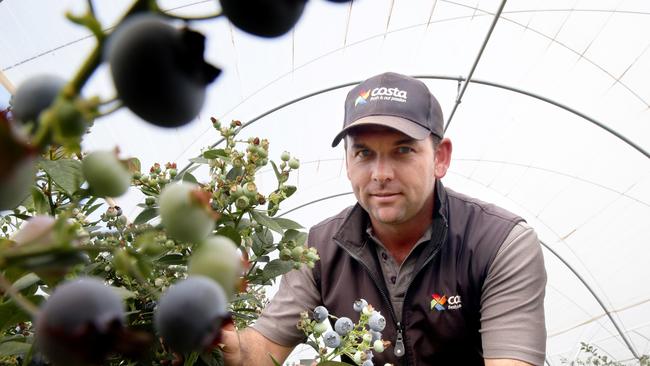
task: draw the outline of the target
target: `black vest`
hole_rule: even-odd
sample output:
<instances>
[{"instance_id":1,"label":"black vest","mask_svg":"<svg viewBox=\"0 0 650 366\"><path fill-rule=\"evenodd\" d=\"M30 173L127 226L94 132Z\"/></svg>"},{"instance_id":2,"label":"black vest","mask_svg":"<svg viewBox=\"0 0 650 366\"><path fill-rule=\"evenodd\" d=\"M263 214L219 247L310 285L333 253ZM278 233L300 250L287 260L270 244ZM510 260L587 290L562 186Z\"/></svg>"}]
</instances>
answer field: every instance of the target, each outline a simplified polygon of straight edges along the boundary
<instances>
[{"instance_id":1,"label":"black vest","mask_svg":"<svg viewBox=\"0 0 650 366\"><path fill-rule=\"evenodd\" d=\"M433 217L431 242L418 249L416 269L405 296L401 324L397 323L375 251L365 230L368 222L368 215L358 204L315 226L310 230L308 243L317 248L321 259L316 265L313 271L317 286L320 290L322 302L336 317L346 316L357 322L359 315L351 308L355 299L364 298L386 317L387 324L381 336L393 344L382 353L376 354L373 363L378 366L388 362L397 365L483 365L480 325L480 303L482 287L491 264L499 248L514 226L523 219L499 207L451 191L438 182L435 189L435 210ZM399 334L402 336L405 352L403 357L393 355Z\"/></svg>"}]
</instances>

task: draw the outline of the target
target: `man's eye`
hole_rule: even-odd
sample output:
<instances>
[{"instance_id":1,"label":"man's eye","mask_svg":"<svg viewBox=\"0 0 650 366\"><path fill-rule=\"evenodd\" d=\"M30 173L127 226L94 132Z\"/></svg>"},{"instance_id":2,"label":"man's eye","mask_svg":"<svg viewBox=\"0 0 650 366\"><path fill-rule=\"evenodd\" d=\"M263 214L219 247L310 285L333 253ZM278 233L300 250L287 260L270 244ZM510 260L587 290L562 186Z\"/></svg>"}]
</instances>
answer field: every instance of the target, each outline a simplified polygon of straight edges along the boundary
<instances>
[{"instance_id":1,"label":"man's eye","mask_svg":"<svg viewBox=\"0 0 650 366\"><path fill-rule=\"evenodd\" d=\"M370 155L370 151L366 149L361 149L363 150L359 150L354 154L358 157L368 157Z\"/></svg>"},{"instance_id":2,"label":"man's eye","mask_svg":"<svg viewBox=\"0 0 650 366\"><path fill-rule=\"evenodd\" d=\"M411 152L414 150L410 147L407 146L397 147L397 152L400 154L406 154Z\"/></svg>"}]
</instances>

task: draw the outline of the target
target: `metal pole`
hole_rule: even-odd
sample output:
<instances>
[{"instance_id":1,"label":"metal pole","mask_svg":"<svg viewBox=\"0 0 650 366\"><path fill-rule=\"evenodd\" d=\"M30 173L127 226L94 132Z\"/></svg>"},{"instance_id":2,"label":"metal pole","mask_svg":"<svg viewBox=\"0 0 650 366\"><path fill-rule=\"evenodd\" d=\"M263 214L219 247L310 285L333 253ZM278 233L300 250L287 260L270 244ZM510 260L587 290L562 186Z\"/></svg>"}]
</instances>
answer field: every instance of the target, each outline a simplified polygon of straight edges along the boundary
<instances>
[{"instance_id":1,"label":"metal pole","mask_svg":"<svg viewBox=\"0 0 650 366\"><path fill-rule=\"evenodd\" d=\"M503 0L494 16L492 23L477 56L465 81L460 92L457 97L453 108L444 127L444 132L446 132L458 107L461 102L465 92L469 83L472 79L473 74L480 60L495 27L498 20L507 1L508 0Z\"/></svg>"},{"instance_id":2,"label":"metal pole","mask_svg":"<svg viewBox=\"0 0 650 366\"><path fill-rule=\"evenodd\" d=\"M537 99L565 110L582 118L608 132L624 142L645 156L650 159L650 153L634 142L622 134L591 117L570 107L550 99L522 89L494 82L476 79L468 80L459 76L429 75L416 75L412 77L423 79L449 80L458 82L463 81L485 85L511 91ZM361 81L355 81L319 90L305 95L287 102L259 115L251 120L243 124L242 128L246 127L271 114L277 111L306 99L322 94L357 84ZM194 163L189 163L179 171L178 176L180 180L183 173L187 171ZM220 139L209 147L213 148L220 144L225 139Z\"/></svg>"}]
</instances>

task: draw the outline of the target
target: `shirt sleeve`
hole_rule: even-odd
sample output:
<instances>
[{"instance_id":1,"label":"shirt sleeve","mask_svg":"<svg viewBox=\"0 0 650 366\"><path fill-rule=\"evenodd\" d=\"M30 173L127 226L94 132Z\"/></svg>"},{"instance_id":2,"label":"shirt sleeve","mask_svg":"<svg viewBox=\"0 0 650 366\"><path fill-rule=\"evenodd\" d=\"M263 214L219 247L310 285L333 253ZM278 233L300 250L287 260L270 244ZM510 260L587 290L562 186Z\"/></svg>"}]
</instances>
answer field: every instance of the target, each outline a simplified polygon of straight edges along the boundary
<instances>
[{"instance_id":1,"label":"shirt sleeve","mask_svg":"<svg viewBox=\"0 0 650 366\"><path fill-rule=\"evenodd\" d=\"M301 312L312 310L321 303L321 298L314 279L312 270L304 265L298 270L294 270L282 275L278 291L264 309L256 322L252 327L270 340L278 344L289 347L294 347L305 340L305 334L297 328Z\"/></svg>"},{"instance_id":2,"label":"shirt sleeve","mask_svg":"<svg viewBox=\"0 0 650 366\"><path fill-rule=\"evenodd\" d=\"M536 365L542 365L545 359L546 339L544 304L546 281L546 274L541 246L537 236L533 229L524 222L516 225L500 247L490 268L484 285L481 300L481 329L484 358L497 358L516 359Z\"/></svg>"}]
</instances>

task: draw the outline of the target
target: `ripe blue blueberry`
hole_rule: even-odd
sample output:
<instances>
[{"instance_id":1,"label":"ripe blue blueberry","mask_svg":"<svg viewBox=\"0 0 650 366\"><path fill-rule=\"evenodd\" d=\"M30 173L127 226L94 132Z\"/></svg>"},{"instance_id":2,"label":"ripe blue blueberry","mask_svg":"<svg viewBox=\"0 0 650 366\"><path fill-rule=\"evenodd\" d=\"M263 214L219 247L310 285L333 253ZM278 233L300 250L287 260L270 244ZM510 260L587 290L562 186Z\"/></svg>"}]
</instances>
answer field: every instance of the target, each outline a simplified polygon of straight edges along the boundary
<instances>
[{"instance_id":1,"label":"ripe blue blueberry","mask_svg":"<svg viewBox=\"0 0 650 366\"><path fill-rule=\"evenodd\" d=\"M368 305L367 301L364 299L359 299L354 302L353 307L354 311L359 312L361 312L365 306L366 307Z\"/></svg>"},{"instance_id":2,"label":"ripe blue blueberry","mask_svg":"<svg viewBox=\"0 0 650 366\"><path fill-rule=\"evenodd\" d=\"M115 327L120 327L125 321L124 305L119 295L99 279L87 277L82 277L58 286L43 306L36 320L36 338L42 352L52 362L57 365L84 364L100 364L113 347L115 342Z\"/></svg>"},{"instance_id":3,"label":"ripe blue blueberry","mask_svg":"<svg viewBox=\"0 0 650 366\"><path fill-rule=\"evenodd\" d=\"M371 360L367 360L361 365L364 366L374 366L373 362Z\"/></svg>"},{"instance_id":4,"label":"ripe blue blueberry","mask_svg":"<svg viewBox=\"0 0 650 366\"><path fill-rule=\"evenodd\" d=\"M334 328L337 333L342 336L346 335L354 328L354 324L351 319L350 319L346 317L340 317L335 323Z\"/></svg>"},{"instance_id":5,"label":"ripe blue blueberry","mask_svg":"<svg viewBox=\"0 0 650 366\"><path fill-rule=\"evenodd\" d=\"M378 312L374 312L371 316L368 322L370 329L376 331L380 332L384 329L386 325L386 321L384 317L379 313Z\"/></svg>"},{"instance_id":6,"label":"ripe blue blueberry","mask_svg":"<svg viewBox=\"0 0 650 366\"><path fill-rule=\"evenodd\" d=\"M159 300L158 305L154 311L154 326L167 345L176 351L181 352L199 351L210 344L219 335L223 319L228 316L226 294L218 283L205 276L192 276L180 281L168 289Z\"/></svg>"},{"instance_id":7,"label":"ripe blue blueberry","mask_svg":"<svg viewBox=\"0 0 650 366\"><path fill-rule=\"evenodd\" d=\"M370 334L372 335L372 339L371 342L373 342L382 338L382 336L381 332L376 331L372 330L370 330Z\"/></svg>"},{"instance_id":8,"label":"ripe blue blueberry","mask_svg":"<svg viewBox=\"0 0 650 366\"><path fill-rule=\"evenodd\" d=\"M65 84L65 80L57 76L49 75L40 75L28 79L19 86L13 96L12 103L12 110L13 114L16 118L24 123L32 121L36 122L41 112L50 106L58 94Z\"/></svg>"},{"instance_id":9,"label":"ripe blue blueberry","mask_svg":"<svg viewBox=\"0 0 650 366\"><path fill-rule=\"evenodd\" d=\"M330 348L335 348L339 346L340 344L340 338L339 334L331 330L326 332L323 336L323 341L326 346Z\"/></svg>"},{"instance_id":10,"label":"ripe blue blueberry","mask_svg":"<svg viewBox=\"0 0 650 366\"><path fill-rule=\"evenodd\" d=\"M327 318L329 314L327 309L323 306L317 306L314 310L313 319L317 321L318 322L322 322L327 319Z\"/></svg>"}]
</instances>

